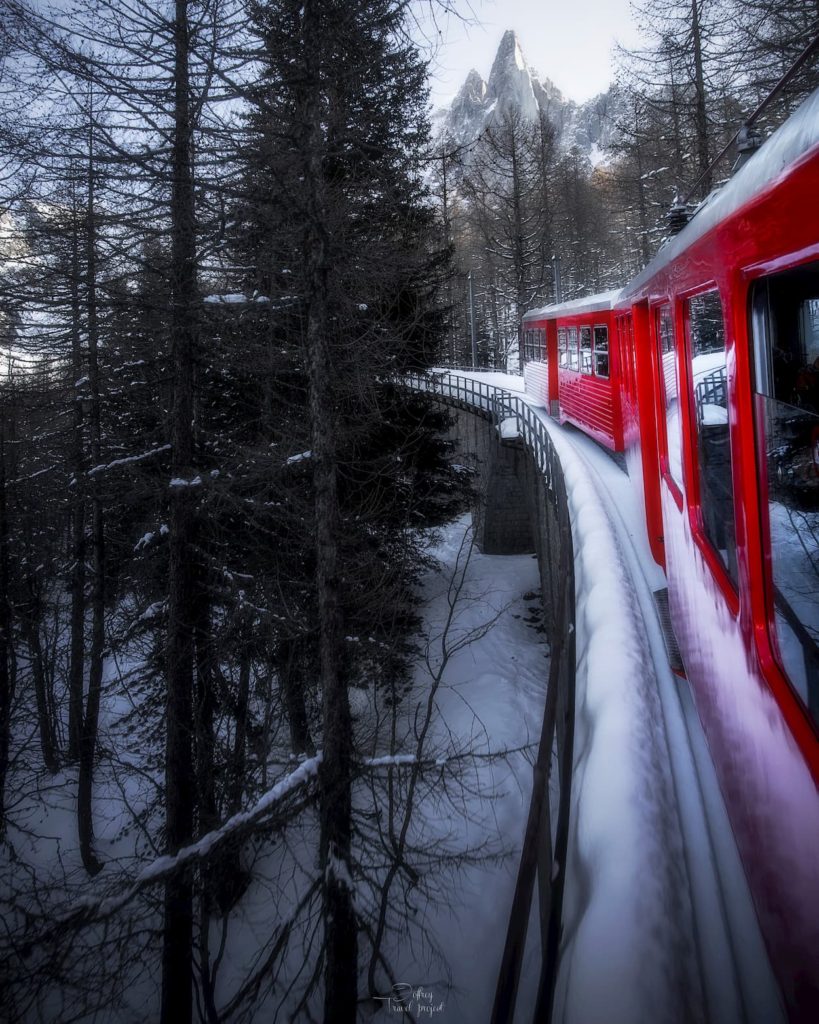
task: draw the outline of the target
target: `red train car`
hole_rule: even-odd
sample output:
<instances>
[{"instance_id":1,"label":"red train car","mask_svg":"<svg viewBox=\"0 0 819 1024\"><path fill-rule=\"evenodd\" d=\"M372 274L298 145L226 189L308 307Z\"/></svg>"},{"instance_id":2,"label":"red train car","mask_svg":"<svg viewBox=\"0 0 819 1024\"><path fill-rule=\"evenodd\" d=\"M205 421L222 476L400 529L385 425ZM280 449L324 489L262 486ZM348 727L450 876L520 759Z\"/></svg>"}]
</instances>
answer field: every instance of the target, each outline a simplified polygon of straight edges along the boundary
<instances>
[{"instance_id":1,"label":"red train car","mask_svg":"<svg viewBox=\"0 0 819 1024\"><path fill-rule=\"evenodd\" d=\"M612 304L618 293L611 292L570 302L553 305L528 312L523 319L522 338L526 387L528 392L547 401L550 412L563 423L570 422L586 432L605 447L618 452L623 450L623 426L620 397L620 357L615 343Z\"/></svg>"},{"instance_id":2,"label":"red train car","mask_svg":"<svg viewBox=\"0 0 819 1024\"><path fill-rule=\"evenodd\" d=\"M650 548L667 575L670 609L687 676L703 724L762 929L791 1021L819 1022L819 202L819 94L818 90L620 293L533 311L522 322L527 391L548 400L551 413L575 424L609 448L625 447L628 474L643 497ZM608 376L594 373L595 326L607 329Z\"/></svg>"},{"instance_id":3,"label":"red train car","mask_svg":"<svg viewBox=\"0 0 819 1024\"><path fill-rule=\"evenodd\" d=\"M621 396L628 469L643 490L651 548L668 575L670 608L688 679L703 723L762 928L791 1020L819 1021L819 493L819 116L818 91L618 296L614 306L615 334L622 365Z\"/></svg>"}]
</instances>

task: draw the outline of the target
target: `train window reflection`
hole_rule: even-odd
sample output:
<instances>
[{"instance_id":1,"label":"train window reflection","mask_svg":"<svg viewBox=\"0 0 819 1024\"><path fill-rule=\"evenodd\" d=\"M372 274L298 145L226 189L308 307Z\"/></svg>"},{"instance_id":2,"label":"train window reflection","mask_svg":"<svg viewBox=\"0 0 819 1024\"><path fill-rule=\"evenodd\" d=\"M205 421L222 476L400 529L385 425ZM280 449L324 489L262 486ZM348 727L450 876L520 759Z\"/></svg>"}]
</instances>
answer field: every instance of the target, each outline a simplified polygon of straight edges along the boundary
<instances>
[{"instance_id":1,"label":"train window reflection","mask_svg":"<svg viewBox=\"0 0 819 1024\"><path fill-rule=\"evenodd\" d=\"M592 333L590 327L581 327L579 330L580 344L580 357L581 361L580 368L582 373L590 375L592 372Z\"/></svg>"},{"instance_id":2,"label":"train window reflection","mask_svg":"<svg viewBox=\"0 0 819 1024\"><path fill-rule=\"evenodd\" d=\"M573 327L568 327L568 342L569 368L576 371L579 369L579 360L577 340L577 328Z\"/></svg>"},{"instance_id":3,"label":"train window reflection","mask_svg":"<svg viewBox=\"0 0 819 1024\"><path fill-rule=\"evenodd\" d=\"M609 378L609 362L608 329L605 325L594 327L594 372L596 376L604 378Z\"/></svg>"},{"instance_id":4,"label":"train window reflection","mask_svg":"<svg viewBox=\"0 0 819 1024\"><path fill-rule=\"evenodd\" d=\"M567 368L569 364L568 349L568 340L566 328L560 326L557 331L558 343L558 356L559 366L563 368Z\"/></svg>"},{"instance_id":5,"label":"train window reflection","mask_svg":"<svg viewBox=\"0 0 819 1024\"><path fill-rule=\"evenodd\" d=\"M753 296L753 335L754 339L757 443L767 469L767 513L771 550L770 555L774 645L782 666L815 720L819 724L819 493L819 263L812 264L766 278L755 285Z\"/></svg>"},{"instance_id":6,"label":"train window reflection","mask_svg":"<svg viewBox=\"0 0 819 1024\"><path fill-rule=\"evenodd\" d=\"M718 292L712 291L691 298L686 304L690 346L692 383L694 400L699 498L703 532L719 556L731 579L737 583L736 545L727 388L726 351L722 308Z\"/></svg>"},{"instance_id":7,"label":"train window reflection","mask_svg":"<svg viewBox=\"0 0 819 1024\"><path fill-rule=\"evenodd\" d=\"M668 471L672 478L678 485L682 487L682 431L675 360L676 360L672 311L670 305L666 304L658 309L656 315L656 331L662 374L662 387L666 416L666 430L668 454Z\"/></svg>"}]
</instances>

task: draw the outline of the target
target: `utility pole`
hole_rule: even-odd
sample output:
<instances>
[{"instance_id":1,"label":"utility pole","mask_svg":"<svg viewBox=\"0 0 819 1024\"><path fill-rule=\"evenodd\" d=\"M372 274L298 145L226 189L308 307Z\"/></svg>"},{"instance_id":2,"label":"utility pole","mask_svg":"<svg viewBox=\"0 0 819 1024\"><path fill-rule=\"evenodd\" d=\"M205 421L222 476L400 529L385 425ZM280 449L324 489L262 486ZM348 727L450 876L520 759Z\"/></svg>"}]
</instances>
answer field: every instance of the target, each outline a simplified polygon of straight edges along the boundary
<instances>
[{"instance_id":1,"label":"utility pole","mask_svg":"<svg viewBox=\"0 0 819 1024\"><path fill-rule=\"evenodd\" d=\"M555 303L562 303L562 288L560 268L560 259L557 254L553 254L552 258L553 272L554 294Z\"/></svg>"},{"instance_id":2,"label":"utility pole","mask_svg":"<svg viewBox=\"0 0 819 1024\"><path fill-rule=\"evenodd\" d=\"M450 250L450 232L448 200L447 165L446 138L442 143L441 159L442 163L442 205L444 236L444 248ZM455 366L455 334L454 325L450 319L448 335L449 366ZM452 276L447 274L447 304L448 316L452 317Z\"/></svg>"}]
</instances>

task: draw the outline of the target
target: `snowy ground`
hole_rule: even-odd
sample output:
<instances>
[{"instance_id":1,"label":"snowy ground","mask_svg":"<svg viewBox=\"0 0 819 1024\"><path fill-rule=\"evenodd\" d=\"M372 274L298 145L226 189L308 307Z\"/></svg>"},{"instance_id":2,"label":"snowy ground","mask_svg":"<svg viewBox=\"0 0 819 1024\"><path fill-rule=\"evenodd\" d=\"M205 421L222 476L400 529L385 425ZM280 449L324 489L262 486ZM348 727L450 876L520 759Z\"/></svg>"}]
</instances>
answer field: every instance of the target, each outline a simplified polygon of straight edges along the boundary
<instances>
[{"instance_id":1,"label":"snowy ground","mask_svg":"<svg viewBox=\"0 0 819 1024\"><path fill-rule=\"evenodd\" d=\"M528 747L499 762L476 761L469 772L470 794L464 794L461 819L439 823L441 830L451 829L460 834L460 845L483 843L499 857L461 868L446 891L443 905L427 907L426 923L447 958L450 978L438 966L420 961L415 947L391 951L399 966L398 981L430 994L416 1001L417 1020L425 1014L424 1004L440 1007L436 1019L455 1022L485 1021L489 1017L502 953L531 790L532 765L542 718L549 667L547 643L541 625L537 560L532 556L486 556L474 548L449 637L456 640L492 622L490 630L450 658L436 698L436 708L429 740L430 748L440 752L467 743L478 754ZM441 632L448 613L447 588L469 523L468 516L447 527L435 552L442 565L441 571L429 573L425 582L425 628L432 646L434 668L438 662ZM414 687L401 712L411 722L429 693L430 673L419 665ZM524 975L521 999L524 1007L537 982L538 950L535 940ZM436 810L434 798L418 808L419 821L434 822Z\"/></svg>"},{"instance_id":2,"label":"snowy ground","mask_svg":"<svg viewBox=\"0 0 819 1024\"><path fill-rule=\"evenodd\" d=\"M419 784L410 827L411 860L423 876L406 894L395 884L391 904L396 927L384 941L398 984L413 986L417 1019L425 1014L455 1022L487 1019L502 953L527 811L549 667L548 650L542 626L537 562L533 556L491 557L469 548L469 516L445 528L433 553L441 566L428 572L423 583L424 628L422 650L414 679L394 710L373 702L374 689L351 692L361 752L395 764L376 768L377 783L357 788L356 803L363 820L377 816L383 835L386 813L383 795L389 770L397 778L395 807L400 807L433 681L440 676L422 756L431 761ZM58 777L45 799L36 776L16 807L14 840L20 857L37 866L39 879L75 901L100 898L119 877L143 877L163 867L166 859L146 847L147 831L135 826L137 812L149 805L159 778L150 771L136 772L147 738L122 726L131 708L120 680L134 666L111 658L106 665L106 690L101 719L101 744L106 751L95 781L96 846L107 865L99 879L88 880L77 853L73 779ZM217 1004L225 1007L306 890L315 871L315 826L310 813L283 838L260 836L242 855L254 878L223 936L219 921L212 924L212 949L226 939L217 985ZM108 970L122 970L123 1005L100 1018L137 1024L155 1015L158 977L140 968L141 944L133 972L115 962L125 951L120 940L106 963L94 952L100 930L94 927L79 933L79 941L88 948L88 985L112 985ZM362 917L370 924L377 919L378 883L384 878L384 849L357 843L364 868L354 879ZM300 994L298 984L292 1000L270 975L271 988L251 1010L251 1019L285 1019ZM40 993L38 1010L27 1008L25 1019L66 1020L68 995L59 984ZM303 972L304 944L298 939L286 959L288 980ZM523 995L536 984L539 965L535 941L523 981ZM362 1002L362 1016L391 1020L382 1002ZM159 924L147 905L138 906L142 924ZM462 582L448 627L453 578ZM367 871L377 884L367 887L361 881ZM147 938L147 949L156 950L156 939ZM86 972L81 960L75 968L81 978ZM450 651L442 669L442 651Z\"/></svg>"}]
</instances>

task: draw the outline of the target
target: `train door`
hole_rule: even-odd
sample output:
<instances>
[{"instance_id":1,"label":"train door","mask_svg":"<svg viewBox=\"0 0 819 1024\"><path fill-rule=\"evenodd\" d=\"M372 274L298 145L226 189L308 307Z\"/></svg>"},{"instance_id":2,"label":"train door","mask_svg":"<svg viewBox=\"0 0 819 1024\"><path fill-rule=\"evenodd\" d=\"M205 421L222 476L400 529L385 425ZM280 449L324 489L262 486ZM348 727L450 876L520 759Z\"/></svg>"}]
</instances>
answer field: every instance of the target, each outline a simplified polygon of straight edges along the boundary
<instances>
[{"instance_id":1,"label":"train door","mask_svg":"<svg viewBox=\"0 0 819 1024\"><path fill-rule=\"evenodd\" d=\"M557 324L554 319L546 322L546 344L548 371L548 408L550 415L556 419L559 419L559 383L558 360Z\"/></svg>"},{"instance_id":2,"label":"train door","mask_svg":"<svg viewBox=\"0 0 819 1024\"><path fill-rule=\"evenodd\" d=\"M733 607L737 604L739 576L734 487L734 460L731 446L728 383L728 344L722 300L717 289L713 287L685 299L683 305L685 335L686 375L690 378L685 387L690 420L688 429L690 477L687 481L686 496L691 516L692 533L729 605Z\"/></svg>"},{"instance_id":3,"label":"train door","mask_svg":"<svg viewBox=\"0 0 819 1024\"><path fill-rule=\"evenodd\" d=\"M617 342L616 347L619 358L620 371L619 378L620 384L619 388L623 422L624 445L628 459L629 448L636 447L639 425L636 398L636 378L634 363L632 319L630 313L622 313L615 316L615 331Z\"/></svg>"},{"instance_id":4,"label":"train door","mask_svg":"<svg viewBox=\"0 0 819 1024\"><path fill-rule=\"evenodd\" d=\"M755 419L758 465L761 478L761 520L765 558L765 634L771 653L815 725L819 727L819 261L756 280L751 293Z\"/></svg>"},{"instance_id":5,"label":"train door","mask_svg":"<svg viewBox=\"0 0 819 1024\"><path fill-rule=\"evenodd\" d=\"M665 569L665 552L660 487L661 478L658 413L658 384L659 376L657 350L653 342L648 301L643 301L633 306L629 327L634 352L633 365L635 372L635 409L639 410L637 421L639 432L639 444L648 537L652 554L656 562Z\"/></svg>"}]
</instances>

